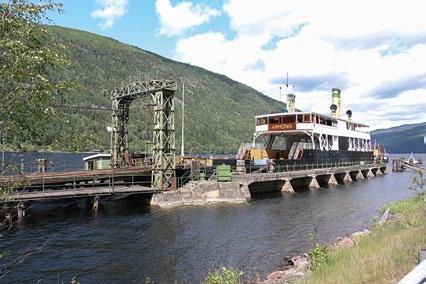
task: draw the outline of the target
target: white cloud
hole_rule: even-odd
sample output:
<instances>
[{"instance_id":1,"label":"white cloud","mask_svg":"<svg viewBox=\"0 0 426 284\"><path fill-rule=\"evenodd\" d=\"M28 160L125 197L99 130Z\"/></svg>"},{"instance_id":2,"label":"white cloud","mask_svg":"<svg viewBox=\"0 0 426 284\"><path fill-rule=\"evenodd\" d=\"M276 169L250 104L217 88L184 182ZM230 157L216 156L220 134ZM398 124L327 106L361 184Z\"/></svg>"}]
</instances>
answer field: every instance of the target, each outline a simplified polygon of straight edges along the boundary
<instances>
[{"instance_id":1,"label":"white cloud","mask_svg":"<svg viewBox=\"0 0 426 284\"><path fill-rule=\"evenodd\" d=\"M404 105L408 95L412 104L426 109L426 102L420 97L426 97L426 87L424 81L426 54L426 18L424 14L426 3L422 0L393 1L383 0L370 1L364 0L341 1L337 0L314 1L310 0L289 1L277 0L264 0L260 3L254 0L229 0L223 7L229 18L231 28L237 35L229 40L224 32L207 32L179 40L176 46L176 59L206 68L226 75L236 80L251 86L274 98L278 98L278 86L274 79L285 76L286 71L290 73L290 78L304 78L296 86L297 104L300 109L329 112L330 84L343 90L343 106L369 115L358 119L371 123L376 128L404 123L401 109L394 105ZM388 82L394 82L389 98L383 93L380 98L373 93ZM412 122L426 121L425 111L421 111ZM269 49L264 49L264 45L272 40L277 42ZM262 62L262 68L249 68L257 62ZM327 79L327 84L318 84L317 79ZM378 118L377 113L383 115L382 119ZM355 111L354 120L358 117ZM392 108L385 107L392 104Z\"/></svg>"},{"instance_id":2,"label":"white cloud","mask_svg":"<svg viewBox=\"0 0 426 284\"><path fill-rule=\"evenodd\" d=\"M92 12L91 15L92 17L101 19L104 21L99 25L103 28L111 28L116 20L122 17L126 12L126 7L129 0L96 0L96 1L100 7Z\"/></svg>"},{"instance_id":3,"label":"white cloud","mask_svg":"<svg viewBox=\"0 0 426 284\"><path fill-rule=\"evenodd\" d=\"M183 1L174 6L170 2L170 0L157 0L155 6L161 23L160 34L170 36L178 35L189 29L200 25L209 21L211 17L219 15L219 11L202 4L194 4L191 2Z\"/></svg>"}]
</instances>

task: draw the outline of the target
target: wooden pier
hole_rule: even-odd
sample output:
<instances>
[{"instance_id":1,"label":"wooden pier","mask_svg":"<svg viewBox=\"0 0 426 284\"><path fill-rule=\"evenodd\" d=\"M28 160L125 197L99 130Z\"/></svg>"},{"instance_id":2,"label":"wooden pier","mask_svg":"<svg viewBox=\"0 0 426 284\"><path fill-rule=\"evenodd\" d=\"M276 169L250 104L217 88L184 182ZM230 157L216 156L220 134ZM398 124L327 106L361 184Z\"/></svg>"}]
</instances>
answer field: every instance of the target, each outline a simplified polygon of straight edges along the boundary
<instances>
[{"instance_id":1,"label":"wooden pier","mask_svg":"<svg viewBox=\"0 0 426 284\"><path fill-rule=\"evenodd\" d=\"M151 166L146 166L142 167L131 167L116 169L110 169L53 173L35 173L23 175L5 176L0 176L0 185L6 188L13 188L6 198L1 202L16 206L18 221L24 218L27 203L41 201L85 198L90 204L92 211L97 211L100 197L110 197L114 199L120 199L133 195L139 195L149 197L156 192L151 186ZM184 170L181 166L176 172L181 172Z\"/></svg>"},{"instance_id":2,"label":"wooden pier","mask_svg":"<svg viewBox=\"0 0 426 284\"><path fill-rule=\"evenodd\" d=\"M85 197L104 196L121 195L146 194L150 195L156 192L155 190L150 187L148 187L137 185L117 185L113 186L89 187L81 187L76 189L56 190L32 191L18 191L12 192L6 202L22 202L31 201L52 200L59 199L80 198Z\"/></svg>"},{"instance_id":3,"label":"wooden pier","mask_svg":"<svg viewBox=\"0 0 426 284\"><path fill-rule=\"evenodd\" d=\"M117 181L132 178L137 179L143 177L151 177L151 166L146 166L144 167L133 167L117 169L109 169L85 171L78 171L54 173L36 173L23 175L5 176L0 176L0 184L5 184L12 185L16 188L21 188L25 187L27 189L31 188L38 189L46 189L62 187L66 188L70 186L77 187L81 185L91 183L92 185L101 184L109 181L114 178Z\"/></svg>"}]
</instances>

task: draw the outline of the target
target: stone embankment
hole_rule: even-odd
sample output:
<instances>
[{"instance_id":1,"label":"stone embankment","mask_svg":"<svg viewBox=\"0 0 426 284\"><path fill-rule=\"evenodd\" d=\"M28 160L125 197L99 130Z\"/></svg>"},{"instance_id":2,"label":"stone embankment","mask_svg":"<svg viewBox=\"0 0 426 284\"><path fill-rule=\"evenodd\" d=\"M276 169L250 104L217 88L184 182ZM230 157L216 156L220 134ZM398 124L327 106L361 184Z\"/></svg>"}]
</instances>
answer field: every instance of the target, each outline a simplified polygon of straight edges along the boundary
<instances>
[{"instance_id":1,"label":"stone embankment","mask_svg":"<svg viewBox=\"0 0 426 284\"><path fill-rule=\"evenodd\" d=\"M306 275L310 272L309 267L309 261L308 256L306 253L302 255L297 255L292 257L286 258L286 263L282 267L275 271L269 274L264 281L260 281L259 284L280 284L287 283L293 281L298 278L304 277ZM370 230L365 229L362 231L358 231L344 237L340 237L330 244L329 247L330 250L336 250L351 247L358 244L358 241L362 238L370 234ZM378 223L379 225L383 225L391 219L390 209L387 209Z\"/></svg>"},{"instance_id":2,"label":"stone embankment","mask_svg":"<svg viewBox=\"0 0 426 284\"><path fill-rule=\"evenodd\" d=\"M241 203L249 201L251 197L248 187L235 182L229 182L223 183L215 181L204 181L192 182L192 181L175 191L165 192L154 194L151 200L151 206L163 208L185 205L197 205L217 203Z\"/></svg>"},{"instance_id":3,"label":"stone embankment","mask_svg":"<svg viewBox=\"0 0 426 284\"><path fill-rule=\"evenodd\" d=\"M287 283L293 281L298 278L304 277L308 273L310 272L309 267L309 261L308 256L306 253L302 255L298 255L287 258L287 263L285 264L276 271L269 274L264 281L259 282L259 284L280 284ZM357 243L360 238L369 234L369 230L365 229L365 230L353 233L353 234L344 237L338 238L329 246L330 250L337 250L337 249L350 247Z\"/></svg>"}]
</instances>

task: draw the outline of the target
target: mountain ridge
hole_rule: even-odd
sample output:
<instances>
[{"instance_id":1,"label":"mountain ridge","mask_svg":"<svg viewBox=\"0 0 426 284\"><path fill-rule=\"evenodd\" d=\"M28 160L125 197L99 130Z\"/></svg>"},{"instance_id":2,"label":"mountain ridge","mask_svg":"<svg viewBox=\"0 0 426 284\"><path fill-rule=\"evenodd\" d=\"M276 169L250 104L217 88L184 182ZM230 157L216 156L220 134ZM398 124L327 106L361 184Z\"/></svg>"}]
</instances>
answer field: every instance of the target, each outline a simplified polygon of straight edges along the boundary
<instances>
[{"instance_id":1,"label":"mountain ridge","mask_svg":"<svg viewBox=\"0 0 426 284\"><path fill-rule=\"evenodd\" d=\"M254 115L282 110L286 105L224 75L185 63L175 61L131 45L125 44L115 39L79 30L56 26L45 26L55 39L67 46L67 52L71 65L61 73L54 75L58 78L67 78L76 83L76 87L71 95L58 98L62 105L111 106L109 95L111 90L133 80L143 78L162 78L176 80L179 89L175 92L176 103L175 122L177 131L180 128L182 90L181 85L185 82L185 137L186 149L201 152L236 152L241 143L251 142L254 129ZM69 123L54 124L50 128L57 127L63 135L70 136L52 147L58 149L73 150L109 149L109 141L106 129L110 122L110 113L103 111L92 111L73 109L65 109ZM149 148L152 120L152 113L147 109L142 107L144 98L134 104L131 109L129 128L130 149L140 151ZM176 147L179 151L180 132L176 131ZM79 142L79 149L73 149L73 142ZM77 135L81 138L73 137Z\"/></svg>"},{"instance_id":2,"label":"mountain ridge","mask_svg":"<svg viewBox=\"0 0 426 284\"><path fill-rule=\"evenodd\" d=\"M422 122L424 123L406 124L402 125L384 129L379 129L375 130L371 133L371 137L373 142L375 141L380 144L383 145L387 152L392 153L426 153L426 146L425 142L426 130L426 122Z\"/></svg>"}]
</instances>

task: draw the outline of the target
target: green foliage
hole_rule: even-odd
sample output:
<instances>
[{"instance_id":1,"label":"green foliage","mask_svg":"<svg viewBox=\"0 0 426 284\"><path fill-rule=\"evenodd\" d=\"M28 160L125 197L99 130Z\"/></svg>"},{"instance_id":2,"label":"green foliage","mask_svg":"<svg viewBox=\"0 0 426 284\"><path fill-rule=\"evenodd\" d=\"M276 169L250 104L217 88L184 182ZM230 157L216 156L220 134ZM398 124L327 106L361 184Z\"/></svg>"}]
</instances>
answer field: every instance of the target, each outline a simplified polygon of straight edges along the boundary
<instances>
[{"instance_id":1,"label":"green foliage","mask_svg":"<svg viewBox=\"0 0 426 284\"><path fill-rule=\"evenodd\" d=\"M90 109L99 107L110 108L111 104L109 94L114 88L122 86L122 83L143 78L164 78L176 80L179 86L176 94L176 110L175 114L176 130L176 145L179 149L180 144L182 83L185 82L185 143L186 151L193 149L193 152L222 152L235 153L242 142L251 142L254 128L254 115L277 111L283 108L283 104L263 95L255 90L219 74L213 73L198 67L173 61L129 45L124 44L112 39L81 31L53 26L44 26L50 35L63 46L67 46L66 55L70 60L70 65L55 74L55 80L71 79L76 85L68 96L58 95L56 112L65 112L63 121L47 123L45 131L59 138L46 141L35 140L29 134L25 139L19 138L14 143L38 145L57 150L73 149L74 137L93 135L97 138L78 148L82 150L109 149L109 138L106 128L111 122L111 111ZM147 142L152 141L152 125L153 119L152 108L142 106L148 98L135 101L131 107L129 130L130 149L136 151L142 151L148 147ZM83 108L62 106L83 106Z\"/></svg>"},{"instance_id":2,"label":"green foliage","mask_svg":"<svg viewBox=\"0 0 426 284\"><path fill-rule=\"evenodd\" d=\"M6 133L10 145L18 145L27 140L34 144L49 144L49 131L47 127L54 119L59 117L57 110L51 107L57 97L63 97L70 86L66 81L56 77L55 73L67 66L68 62L64 56L65 46L56 41L41 23L48 20L47 13L53 11L61 11L61 5L51 1L36 3L26 0L15 0L0 4L0 96L2 100L0 107L0 130L2 134Z\"/></svg>"},{"instance_id":3,"label":"green foliage","mask_svg":"<svg viewBox=\"0 0 426 284\"><path fill-rule=\"evenodd\" d=\"M414 198L406 199L408 200L397 201L385 204L381 209L382 213L383 212L389 207L392 214L409 214L417 211L419 206L420 207L425 206L423 196L424 192L419 192Z\"/></svg>"},{"instance_id":4,"label":"green foliage","mask_svg":"<svg viewBox=\"0 0 426 284\"><path fill-rule=\"evenodd\" d=\"M419 221L416 215L411 214L404 218L403 217L400 223L402 228L404 228L415 227L419 225Z\"/></svg>"},{"instance_id":5,"label":"green foliage","mask_svg":"<svg viewBox=\"0 0 426 284\"><path fill-rule=\"evenodd\" d=\"M235 269L231 267L222 267L214 271L209 273L205 280L205 284L234 284L239 283L240 279L243 274L242 272Z\"/></svg>"},{"instance_id":6,"label":"green foliage","mask_svg":"<svg viewBox=\"0 0 426 284\"><path fill-rule=\"evenodd\" d=\"M317 270L320 267L325 264L329 262L330 255L330 251L329 247L325 245L321 245L317 243L314 247L309 253L308 251L308 256L310 268L313 271Z\"/></svg>"},{"instance_id":7,"label":"green foliage","mask_svg":"<svg viewBox=\"0 0 426 284\"><path fill-rule=\"evenodd\" d=\"M418 198L419 198L424 201L426 201L425 181L423 177L424 174L421 171L413 173L411 181L410 189L417 193Z\"/></svg>"},{"instance_id":8,"label":"green foliage","mask_svg":"<svg viewBox=\"0 0 426 284\"><path fill-rule=\"evenodd\" d=\"M424 197L425 193L424 191L419 191L415 197L410 199L389 203L382 207L382 211L384 211L384 208L390 208L392 214L397 214L400 216L398 222L399 226L404 229L407 229L411 227L417 227L422 219L424 219L424 216L418 214L420 208L426 207L425 201Z\"/></svg>"},{"instance_id":9,"label":"green foliage","mask_svg":"<svg viewBox=\"0 0 426 284\"><path fill-rule=\"evenodd\" d=\"M379 220L377 216L373 216L371 219L371 222L372 228L378 227L379 225Z\"/></svg>"}]
</instances>

